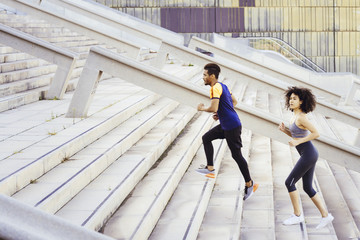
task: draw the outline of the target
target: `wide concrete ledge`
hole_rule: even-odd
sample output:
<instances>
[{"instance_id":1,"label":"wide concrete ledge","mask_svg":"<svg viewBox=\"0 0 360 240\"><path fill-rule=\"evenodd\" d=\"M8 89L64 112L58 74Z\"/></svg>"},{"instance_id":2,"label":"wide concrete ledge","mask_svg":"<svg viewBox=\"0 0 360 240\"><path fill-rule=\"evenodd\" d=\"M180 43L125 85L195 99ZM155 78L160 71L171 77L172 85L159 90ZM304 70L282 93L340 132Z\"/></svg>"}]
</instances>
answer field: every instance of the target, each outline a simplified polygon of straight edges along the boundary
<instances>
[{"instance_id":1,"label":"wide concrete ledge","mask_svg":"<svg viewBox=\"0 0 360 240\"><path fill-rule=\"evenodd\" d=\"M103 72L111 74L134 84L175 100L179 102L196 108L197 104L201 102L209 102L208 89L187 82L158 70L150 66L147 66L133 60L99 47L93 47L90 51L87 61L72 99L67 114L70 118L72 116L79 117L86 116L87 110L90 105L98 83L99 76ZM275 115L248 105L239 102L236 109L245 126L254 132L274 139L283 143L288 144L288 137L278 130L278 125L284 120ZM331 161L353 170L360 172L360 149L326 137L321 137L314 141L324 159Z\"/></svg>"},{"instance_id":2,"label":"wide concrete ledge","mask_svg":"<svg viewBox=\"0 0 360 240\"><path fill-rule=\"evenodd\" d=\"M65 240L69 239L98 240L111 240L112 238L76 225L70 223L56 216L48 214L35 208L22 203L10 197L0 194L0 239L40 239Z\"/></svg>"},{"instance_id":3,"label":"wide concrete ledge","mask_svg":"<svg viewBox=\"0 0 360 240\"><path fill-rule=\"evenodd\" d=\"M85 0L48 0L45 2L49 3L50 2L59 7L63 7L64 9L71 10L82 16L90 17L91 19L95 19L102 22L108 26L112 26L120 29L129 34L133 35L137 38L136 41L141 41L146 40L152 46L148 46L155 51L159 48L162 40L168 41L183 45L184 43L184 37L181 35L174 32L142 20L116 10L110 8L102 4L97 3L93 1Z\"/></svg>"},{"instance_id":4,"label":"wide concrete ledge","mask_svg":"<svg viewBox=\"0 0 360 240\"><path fill-rule=\"evenodd\" d=\"M57 65L57 69L55 73L54 78L46 95L46 99L53 99L55 98L62 99L66 89L69 80L76 64L77 59L79 59L79 55L76 53L56 46L50 43L37 38L7 26L0 24L0 42L3 44L14 48Z\"/></svg>"},{"instance_id":5,"label":"wide concrete ledge","mask_svg":"<svg viewBox=\"0 0 360 240\"><path fill-rule=\"evenodd\" d=\"M291 81L285 82L271 76L262 73L258 71L245 66L228 61L224 58L216 57L211 57L189 48L183 46L165 42L163 41L156 58L152 60L152 66L161 69L165 63L168 55L179 60L183 60L196 65L203 66L207 63L214 62L220 65L223 74L227 77L235 79L238 81L247 82L249 86L253 85L257 88L261 88L275 95L278 94L282 96L289 86L293 86L293 85L311 88L318 98L317 110L326 116L328 116L344 122L355 127L360 128L360 114L352 112L346 109L341 108L334 104L340 102L340 96L312 85L294 79Z\"/></svg>"},{"instance_id":6,"label":"wide concrete ledge","mask_svg":"<svg viewBox=\"0 0 360 240\"><path fill-rule=\"evenodd\" d=\"M44 1L43 0L41 6L38 0L1 0L1 2L8 6L15 8L30 15L35 18L45 20L54 24L59 25L85 35L98 41L114 47L123 52L127 56L131 58L138 59L140 50L142 46L136 43L136 41L130 41L124 38L130 35L116 28L112 27L88 17L84 17L77 13Z\"/></svg>"}]
</instances>

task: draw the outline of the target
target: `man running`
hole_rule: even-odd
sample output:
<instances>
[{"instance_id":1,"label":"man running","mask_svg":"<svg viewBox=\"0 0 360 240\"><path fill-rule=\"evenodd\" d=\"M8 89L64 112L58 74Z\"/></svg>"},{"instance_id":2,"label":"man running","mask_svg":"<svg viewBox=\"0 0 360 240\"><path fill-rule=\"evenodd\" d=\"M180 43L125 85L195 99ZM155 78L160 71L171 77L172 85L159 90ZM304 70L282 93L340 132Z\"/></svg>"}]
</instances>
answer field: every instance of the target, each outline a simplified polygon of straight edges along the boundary
<instances>
[{"instance_id":1,"label":"man running","mask_svg":"<svg viewBox=\"0 0 360 240\"><path fill-rule=\"evenodd\" d=\"M242 143L241 136L242 126L239 118L234 108L238 102L229 90L226 85L218 81L218 77L221 70L217 64L211 63L204 66L203 76L204 84L206 85L210 85L210 100L211 98L210 106L206 107L202 102L197 107L198 111L204 111L213 113L214 120L219 120L220 124L216 126L203 135L202 139L207 161L207 165L195 170L199 173L208 177L213 178L215 177L215 170L213 164L213 157L214 151L212 141L216 139L223 139L225 138L230 149L233 158L236 162L243 176L245 181L244 200L248 199L258 188L258 184L254 184L250 176L248 165L241 151Z\"/></svg>"}]
</instances>

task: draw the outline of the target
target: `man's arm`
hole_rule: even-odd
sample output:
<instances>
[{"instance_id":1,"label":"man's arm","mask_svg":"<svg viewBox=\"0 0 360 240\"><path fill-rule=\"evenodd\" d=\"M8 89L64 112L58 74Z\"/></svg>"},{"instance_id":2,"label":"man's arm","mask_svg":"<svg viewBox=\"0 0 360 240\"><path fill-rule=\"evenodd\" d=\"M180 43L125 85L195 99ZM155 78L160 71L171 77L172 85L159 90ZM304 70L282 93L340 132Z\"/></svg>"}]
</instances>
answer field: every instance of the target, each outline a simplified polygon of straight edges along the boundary
<instances>
[{"instance_id":1,"label":"man's arm","mask_svg":"<svg viewBox=\"0 0 360 240\"><path fill-rule=\"evenodd\" d=\"M234 108L236 106L238 102L234 95L232 93L231 96Z\"/></svg>"},{"instance_id":2,"label":"man's arm","mask_svg":"<svg viewBox=\"0 0 360 240\"><path fill-rule=\"evenodd\" d=\"M209 107L204 107L206 106L202 103L199 104L197 108L199 112L200 111L213 112L217 112L218 110L219 103L219 99L215 98L216 99L212 99Z\"/></svg>"}]
</instances>

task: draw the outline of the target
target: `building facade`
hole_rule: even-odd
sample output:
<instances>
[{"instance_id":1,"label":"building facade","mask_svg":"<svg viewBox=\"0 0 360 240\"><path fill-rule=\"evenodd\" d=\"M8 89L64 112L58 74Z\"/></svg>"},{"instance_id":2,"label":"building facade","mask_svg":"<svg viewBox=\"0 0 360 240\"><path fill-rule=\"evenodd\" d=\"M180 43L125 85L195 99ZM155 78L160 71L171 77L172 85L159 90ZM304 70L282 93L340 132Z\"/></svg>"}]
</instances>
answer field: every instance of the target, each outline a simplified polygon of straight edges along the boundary
<instances>
[{"instance_id":1,"label":"building facade","mask_svg":"<svg viewBox=\"0 0 360 240\"><path fill-rule=\"evenodd\" d=\"M100 3L176 32L184 34L186 40L194 35L210 41L211 33L215 32L232 37L272 37L280 39L286 42L326 71L331 72L351 72L360 76L360 0L94 0Z\"/></svg>"}]
</instances>

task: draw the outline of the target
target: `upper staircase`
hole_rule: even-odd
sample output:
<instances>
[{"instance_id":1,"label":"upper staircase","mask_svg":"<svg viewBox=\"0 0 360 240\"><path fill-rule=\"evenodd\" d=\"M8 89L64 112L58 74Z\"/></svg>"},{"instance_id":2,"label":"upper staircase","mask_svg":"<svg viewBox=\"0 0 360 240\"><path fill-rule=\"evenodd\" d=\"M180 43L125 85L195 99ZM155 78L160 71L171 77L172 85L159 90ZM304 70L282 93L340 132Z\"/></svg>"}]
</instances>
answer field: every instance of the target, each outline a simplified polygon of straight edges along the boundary
<instances>
[{"instance_id":1,"label":"upper staircase","mask_svg":"<svg viewBox=\"0 0 360 240\"><path fill-rule=\"evenodd\" d=\"M248 162L252 178L261 185L258 190L246 203L243 199L244 180L234 161L224 140L214 142L216 179L209 179L195 173L195 169L206 162L200 136L217 124L210 114L196 111L196 106L188 106L182 103L131 83L125 78L104 74L96 89L86 117L65 117L92 47L104 48L125 57L126 52L73 29L38 19L27 13L16 14L3 11L0 15L0 23L21 31L65 49L69 49L80 54L63 99L43 100L57 66L6 46L0 46L0 104L1 108L0 161L0 201L4 202L8 195L15 206L26 205L30 210L48 214L51 218L28 219L27 224L43 226L45 238L52 239L72 238L74 230L58 231L54 228L46 229L48 222L64 220L75 229L80 228L100 232L94 239L105 237L112 239L337 239L360 239L360 207L360 173L344 167L320 156L315 173L314 185L329 211L336 217L331 225L321 230L314 229L320 220L320 214L302 189L300 180L298 184L305 223L292 226L283 226L282 221L292 213L292 207L284 182L299 156L294 148L258 132L249 129L253 122L243 121L243 154ZM290 116L289 111L285 110L283 96L238 79L237 75L227 75L225 70L220 79L229 87L242 105L281 117L285 122ZM321 134L352 149L359 149L358 141L359 129L351 125L328 117L316 111L308 116ZM171 57L171 53L158 73L178 78L184 83L208 90L203 84L202 76L203 66L182 58ZM33 239L39 239L39 230L23 227L22 220L27 217L18 212L6 215L5 205L0 204L0 238L16 239L15 231ZM148 48L142 48L136 61L146 69L159 54ZM357 108L343 106L346 110L357 114Z\"/></svg>"}]
</instances>

